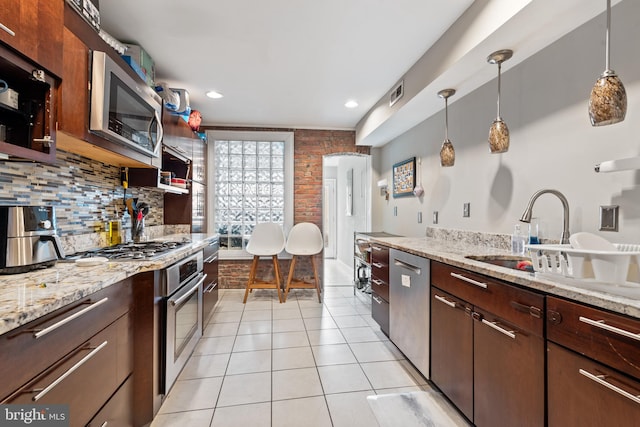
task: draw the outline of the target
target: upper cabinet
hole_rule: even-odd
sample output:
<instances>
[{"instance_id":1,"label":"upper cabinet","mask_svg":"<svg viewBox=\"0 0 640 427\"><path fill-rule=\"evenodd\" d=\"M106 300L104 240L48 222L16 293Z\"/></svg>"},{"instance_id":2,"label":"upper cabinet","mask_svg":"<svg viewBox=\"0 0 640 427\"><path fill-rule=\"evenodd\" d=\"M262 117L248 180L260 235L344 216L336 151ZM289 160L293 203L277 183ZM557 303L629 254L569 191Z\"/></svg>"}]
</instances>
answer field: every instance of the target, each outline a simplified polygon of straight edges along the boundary
<instances>
[{"instance_id":1,"label":"upper cabinet","mask_svg":"<svg viewBox=\"0 0 640 427\"><path fill-rule=\"evenodd\" d=\"M62 68L62 39L64 2L60 0L0 0L0 77L1 81L0 106L0 158L24 159L51 163L55 161L56 99Z\"/></svg>"},{"instance_id":2,"label":"upper cabinet","mask_svg":"<svg viewBox=\"0 0 640 427\"><path fill-rule=\"evenodd\" d=\"M104 138L89 131L91 63L91 50L105 52L127 74L142 85L147 85L126 63L71 6L65 3L64 8L63 54L63 79L60 90L59 109L58 148L112 165L127 167L158 168L161 163L161 158L152 156L131 148L126 145Z\"/></svg>"},{"instance_id":3,"label":"upper cabinet","mask_svg":"<svg viewBox=\"0 0 640 427\"><path fill-rule=\"evenodd\" d=\"M18 53L6 47L0 43L0 76L2 86L0 96L0 158L8 158L20 160L24 159L50 163L55 162L55 143L56 97L58 80Z\"/></svg>"},{"instance_id":4,"label":"upper cabinet","mask_svg":"<svg viewBox=\"0 0 640 427\"><path fill-rule=\"evenodd\" d=\"M0 0L0 40L31 60L40 67L59 77L62 75L62 32L64 24L64 0Z\"/></svg>"}]
</instances>

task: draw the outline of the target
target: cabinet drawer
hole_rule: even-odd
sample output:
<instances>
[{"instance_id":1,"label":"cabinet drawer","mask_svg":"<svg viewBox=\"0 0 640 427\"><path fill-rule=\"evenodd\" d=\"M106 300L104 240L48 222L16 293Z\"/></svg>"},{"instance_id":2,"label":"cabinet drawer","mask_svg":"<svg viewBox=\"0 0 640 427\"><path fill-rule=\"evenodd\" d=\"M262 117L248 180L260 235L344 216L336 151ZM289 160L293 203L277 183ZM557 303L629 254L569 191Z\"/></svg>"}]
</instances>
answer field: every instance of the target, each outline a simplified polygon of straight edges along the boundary
<instances>
[{"instance_id":1,"label":"cabinet drawer","mask_svg":"<svg viewBox=\"0 0 640 427\"><path fill-rule=\"evenodd\" d=\"M548 363L548 423L549 427L562 426L637 426L640 418L640 404L637 397L640 393L640 383L612 369L552 343L547 344Z\"/></svg>"},{"instance_id":2,"label":"cabinet drawer","mask_svg":"<svg viewBox=\"0 0 640 427\"><path fill-rule=\"evenodd\" d=\"M129 321L129 316L125 315L109 326L79 346L66 356L11 395L4 403L19 404L65 404L69 405L71 425L76 426L85 425L98 411L116 390L126 377L122 378L123 372L119 367L126 365L127 361L121 359L127 355L119 350L119 333Z\"/></svg>"},{"instance_id":3,"label":"cabinet drawer","mask_svg":"<svg viewBox=\"0 0 640 427\"><path fill-rule=\"evenodd\" d=\"M373 243L371 245L371 275L381 281L388 283L389 281L389 249L390 248Z\"/></svg>"},{"instance_id":4,"label":"cabinet drawer","mask_svg":"<svg viewBox=\"0 0 640 427\"><path fill-rule=\"evenodd\" d=\"M133 400L133 379L131 375L127 380L109 400L90 422L86 427L105 427L109 425L123 427L133 426L132 402Z\"/></svg>"},{"instance_id":5,"label":"cabinet drawer","mask_svg":"<svg viewBox=\"0 0 640 427\"><path fill-rule=\"evenodd\" d=\"M0 399L5 397L43 371L125 313L130 310L132 302L131 278L88 296L39 319L7 333L0 337L0 379Z\"/></svg>"},{"instance_id":6,"label":"cabinet drawer","mask_svg":"<svg viewBox=\"0 0 640 427\"><path fill-rule=\"evenodd\" d=\"M389 286L388 282L383 281L376 277L372 275L371 280L371 288L373 292L374 292L388 302L389 300Z\"/></svg>"},{"instance_id":7,"label":"cabinet drawer","mask_svg":"<svg viewBox=\"0 0 640 427\"><path fill-rule=\"evenodd\" d=\"M374 292L372 292L372 317L378 324L385 335L389 336L389 303Z\"/></svg>"},{"instance_id":8,"label":"cabinet drawer","mask_svg":"<svg viewBox=\"0 0 640 427\"><path fill-rule=\"evenodd\" d=\"M542 336L544 325L544 296L500 282L495 279L479 274L437 262L432 262L431 277L432 284L445 291L474 305L487 310L529 332Z\"/></svg>"},{"instance_id":9,"label":"cabinet drawer","mask_svg":"<svg viewBox=\"0 0 640 427\"><path fill-rule=\"evenodd\" d=\"M547 329L548 339L565 346L600 362L613 367L637 378L640 378L640 321L617 314L552 297L547 297Z\"/></svg>"}]
</instances>

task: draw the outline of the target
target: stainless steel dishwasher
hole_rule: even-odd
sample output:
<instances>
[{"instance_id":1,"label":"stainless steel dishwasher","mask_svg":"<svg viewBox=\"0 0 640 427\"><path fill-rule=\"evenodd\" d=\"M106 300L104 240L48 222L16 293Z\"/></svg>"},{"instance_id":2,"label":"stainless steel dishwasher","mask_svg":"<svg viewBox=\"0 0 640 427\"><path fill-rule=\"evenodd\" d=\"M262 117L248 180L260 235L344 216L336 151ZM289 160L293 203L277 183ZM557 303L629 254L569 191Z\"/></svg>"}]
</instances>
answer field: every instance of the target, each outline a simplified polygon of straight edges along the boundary
<instances>
[{"instance_id":1,"label":"stainless steel dishwasher","mask_svg":"<svg viewBox=\"0 0 640 427\"><path fill-rule=\"evenodd\" d=\"M392 248L389 252L389 265L390 337L392 341L424 376L429 379L430 283L430 260Z\"/></svg>"}]
</instances>

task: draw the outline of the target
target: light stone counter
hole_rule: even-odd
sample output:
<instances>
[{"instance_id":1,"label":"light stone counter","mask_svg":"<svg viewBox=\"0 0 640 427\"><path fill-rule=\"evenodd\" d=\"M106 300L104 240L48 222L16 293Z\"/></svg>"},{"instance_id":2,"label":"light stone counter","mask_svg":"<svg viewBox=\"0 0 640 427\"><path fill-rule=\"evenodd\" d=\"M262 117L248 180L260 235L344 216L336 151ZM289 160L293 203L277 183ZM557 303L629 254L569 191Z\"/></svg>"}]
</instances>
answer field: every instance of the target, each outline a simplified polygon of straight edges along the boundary
<instances>
[{"instance_id":1,"label":"light stone counter","mask_svg":"<svg viewBox=\"0 0 640 427\"><path fill-rule=\"evenodd\" d=\"M152 261L114 261L95 266L79 266L72 262L57 262L55 266L23 274L7 275L0 275L0 335L111 285L141 272L162 269L189 255L205 247L218 234L174 234L163 236L160 240L172 240L177 241L188 239L192 242L183 246L167 255Z\"/></svg>"},{"instance_id":2,"label":"light stone counter","mask_svg":"<svg viewBox=\"0 0 640 427\"><path fill-rule=\"evenodd\" d=\"M465 257L471 255L511 255L509 252L486 245L480 238L471 241L467 239L449 239L445 240L426 237L391 237L387 238L371 238L371 241L420 256L479 273L551 295L555 295L634 317L640 318L640 284L629 284L625 286L617 286L612 284L596 283L584 281L580 282L560 277L551 279L530 273L497 266L480 261L470 259Z\"/></svg>"}]
</instances>

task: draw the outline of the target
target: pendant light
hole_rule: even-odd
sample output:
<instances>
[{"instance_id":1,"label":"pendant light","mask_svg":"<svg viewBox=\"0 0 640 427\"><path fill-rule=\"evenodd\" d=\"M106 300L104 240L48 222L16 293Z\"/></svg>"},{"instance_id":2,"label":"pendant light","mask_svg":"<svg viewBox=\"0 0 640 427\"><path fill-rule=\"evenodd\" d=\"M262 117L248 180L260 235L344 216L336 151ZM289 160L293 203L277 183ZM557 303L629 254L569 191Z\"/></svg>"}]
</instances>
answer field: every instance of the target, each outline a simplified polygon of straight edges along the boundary
<instances>
[{"instance_id":1,"label":"pendant light","mask_svg":"<svg viewBox=\"0 0 640 427\"><path fill-rule=\"evenodd\" d=\"M487 58L487 61L491 64L498 64L498 87L497 110L497 116L490 128L488 140L491 153L502 153L508 151L509 147L509 131L507 125L502 119L500 113L501 66L502 63L512 57L513 51L507 49L503 50L499 50L490 54Z\"/></svg>"},{"instance_id":2,"label":"pendant light","mask_svg":"<svg viewBox=\"0 0 640 427\"><path fill-rule=\"evenodd\" d=\"M627 98L625 89L620 79L615 72L610 67L610 32L611 10L611 0L607 0L605 47L605 70L596 82L591 92L589 103L589 115L592 126L600 126L618 123L624 120L626 114L627 104Z\"/></svg>"},{"instance_id":3,"label":"pendant light","mask_svg":"<svg viewBox=\"0 0 640 427\"><path fill-rule=\"evenodd\" d=\"M448 137L448 98L456 93L455 89L445 89L438 92L438 96L444 99L445 103L445 139L442 145L440 152L441 167L450 167L454 165L455 161L455 151L453 146L451 142Z\"/></svg>"}]
</instances>

